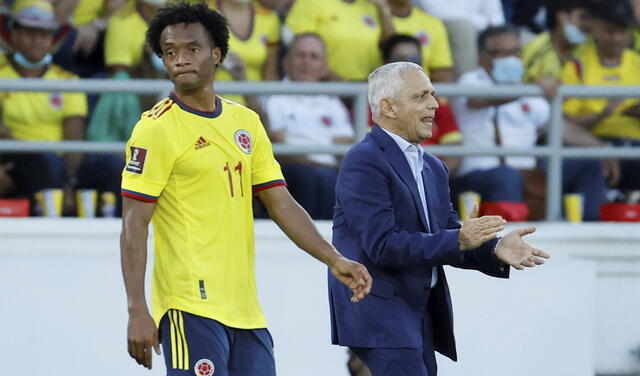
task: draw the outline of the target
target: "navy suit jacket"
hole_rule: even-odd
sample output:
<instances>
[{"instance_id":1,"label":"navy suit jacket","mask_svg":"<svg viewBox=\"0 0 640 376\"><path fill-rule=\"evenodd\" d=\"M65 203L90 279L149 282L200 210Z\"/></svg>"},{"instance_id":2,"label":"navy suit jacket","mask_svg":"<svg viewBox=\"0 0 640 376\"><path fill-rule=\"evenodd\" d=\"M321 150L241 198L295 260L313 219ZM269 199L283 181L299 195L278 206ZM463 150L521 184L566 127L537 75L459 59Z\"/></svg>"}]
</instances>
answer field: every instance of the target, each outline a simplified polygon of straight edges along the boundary
<instances>
[{"instance_id":1,"label":"navy suit jacket","mask_svg":"<svg viewBox=\"0 0 640 376\"><path fill-rule=\"evenodd\" d=\"M497 238L474 250L460 251L458 237L460 225L449 196L448 173L444 163L432 155L424 154L423 176L428 213L424 213L416 183L404 154L391 137L376 125L370 133L350 150L345 157L336 185L336 203L333 222L333 244L344 256L364 264L373 277L372 293L358 304L350 302L351 291L329 273L329 293L333 343L353 347L382 348L423 348L421 329L423 320L428 313L433 326L434 350L452 359L457 359L453 329L452 305L443 265L474 269L495 277L508 278L510 267L504 267L493 254ZM437 266L439 280L434 288L430 289L432 266Z\"/></svg>"}]
</instances>

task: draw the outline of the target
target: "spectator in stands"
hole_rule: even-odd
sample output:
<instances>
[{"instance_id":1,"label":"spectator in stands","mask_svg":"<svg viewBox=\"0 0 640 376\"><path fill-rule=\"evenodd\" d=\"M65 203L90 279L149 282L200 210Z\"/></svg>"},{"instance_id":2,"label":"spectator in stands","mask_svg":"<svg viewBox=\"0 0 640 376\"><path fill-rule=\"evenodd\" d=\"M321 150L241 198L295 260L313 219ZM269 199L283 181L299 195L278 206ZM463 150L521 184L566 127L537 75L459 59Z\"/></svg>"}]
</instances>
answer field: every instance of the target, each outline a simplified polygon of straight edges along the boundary
<instances>
[{"instance_id":1,"label":"spectator in stands","mask_svg":"<svg viewBox=\"0 0 640 376\"><path fill-rule=\"evenodd\" d=\"M209 0L210 7L219 11L226 17L229 24L229 52L220 69L216 73L216 81L273 81L278 80L278 59L280 35L280 22L276 13L271 10L251 1L241 0ZM225 97L248 106L260 114L263 112L255 96L240 96L226 95Z\"/></svg>"},{"instance_id":2,"label":"spectator in stands","mask_svg":"<svg viewBox=\"0 0 640 376\"><path fill-rule=\"evenodd\" d=\"M443 20L446 26L452 48L453 58L457 76L478 67L477 55L476 38L478 32L488 27L504 24L505 18L500 0L449 0L445 1L423 0L415 0L425 11Z\"/></svg>"},{"instance_id":3,"label":"spectator in stands","mask_svg":"<svg viewBox=\"0 0 640 376\"><path fill-rule=\"evenodd\" d=\"M578 55L585 45L591 25L591 19L584 0L557 0L546 4L546 20L548 31L542 33L523 47L523 58L525 66L525 82L537 83L544 89L547 96L552 97L556 95L563 65L569 60Z\"/></svg>"},{"instance_id":4,"label":"spectator in stands","mask_svg":"<svg viewBox=\"0 0 640 376\"><path fill-rule=\"evenodd\" d=\"M291 7L296 0L258 0L259 3L264 7L272 10L276 12L281 20L284 20L289 12Z\"/></svg>"},{"instance_id":5,"label":"spectator in stands","mask_svg":"<svg viewBox=\"0 0 640 376\"><path fill-rule=\"evenodd\" d=\"M272 95L265 100L265 108L270 120L273 141L299 146L314 145L328 145L354 142L354 133L347 110L344 105L337 96L317 95ZM331 219L333 215L335 188L339 165L336 157L329 154L313 154L305 156L279 157L284 175L293 196L307 211L315 219ZM304 33L295 37L284 60L286 79L296 82L318 82L328 71L327 63L326 46L318 34Z\"/></svg>"},{"instance_id":6,"label":"spectator in stands","mask_svg":"<svg viewBox=\"0 0 640 376\"><path fill-rule=\"evenodd\" d=\"M437 98L439 105L434 118L431 138L421 143L423 145L460 145L462 137L457 122L450 106L446 100L442 98ZM422 48L420 41L415 38L408 35L394 35L382 45L382 51L383 59L385 64L389 63L402 61L423 64L424 60L421 55ZM441 159L446 163L451 177L459 165L460 157L442 157Z\"/></svg>"},{"instance_id":7,"label":"spectator in stands","mask_svg":"<svg viewBox=\"0 0 640 376\"><path fill-rule=\"evenodd\" d=\"M562 74L562 83L577 85L640 85L640 56L628 48L630 40L630 29L634 24L633 12L629 0L608 0L594 3L592 7L593 22L591 34L594 43L588 45L580 56L565 65ZM640 102L636 99L569 98L564 105L564 114L568 120L585 128L600 138L617 146L640 146ZM636 160L621 160L621 178L617 187L624 190L640 190L640 162Z\"/></svg>"},{"instance_id":8,"label":"spectator in stands","mask_svg":"<svg viewBox=\"0 0 640 376\"><path fill-rule=\"evenodd\" d=\"M64 43L54 56L54 62L62 67L75 73L82 77L93 77L105 73L104 56L104 38L108 20L115 12L125 4L126 0L52 0L54 7L57 23L70 23L72 28Z\"/></svg>"},{"instance_id":9,"label":"spectator in stands","mask_svg":"<svg viewBox=\"0 0 640 376\"><path fill-rule=\"evenodd\" d=\"M419 41L421 49L422 60L415 63L422 66L433 82L452 82L455 80L450 47L446 29L443 22L439 19L426 13L419 8L412 5L411 0L387 0L392 14L393 25L396 33L410 35L414 37Z\"/></svg>"},{"instance_id":10,"label":"spectator in stands","mask_svg":"<svg viewBox=\"0 0 640 376\"><path fill-rule=\"evenodd\" d=\"M462 97L453 100L453 107L462 131L464 145L474 147L489 147L497 145L515 148L529 148L536 144L539 132L549 119L549 105L544 98L531 97L500 99L486 99ZM469 190L479 193L484 202L502 203L496 207L504 212L504 216L513 218L510 213L518 213L517 219L523 220L528 210L522 203L525 181L522 174L534 169L537 163L535 158L526 156L506 157L465 157L458 171L455 186L457 192ZM513 84L521 82L524 71L520 58L521 50L518 30L512 26L491 27L481 33L478 38L479 60L482 68L464 74L459 80L459 84L487 87L491 87L497 84ZM584 220L595 220L599 219L599 208L604 199L605 184L602 174L602 167L599 161L568 160L563 163L563 183L565 192L580 193L584 195Z\"/></svg>"},{"instance_id":11,"label":"spectator in stands","mask_svg":"<svg viewBox=\"0 0 640 376\"><path fill-rule=\"evenodd\" d=\"M84 160L80 154L66 154L64 159L52 152L38 155L28 154L4 155L0 164L4 166L4 173L13 180L14 192L29 195L42 188L63 188L65 192L65 212L74 211L75 188L92 188L119 192L119 178L123 163L122 159L108 156L87 156ZM0 107L2 111L0 137L19 140L59 141L64 140L82 140L83 136L87 106L86 96L82 93L0 92ZM0 66L0 78L6 79L33 78L41 78L49 80L67 80L78 78L52 63L51 51L54 31L57 27L51 4L43 0L33 0L18 7L13 17L11 29L14 53L8 56L7 61Z\"/></svg>"},{"instance_id":12,"label":"spectator in stands","mask_svg":"<svg viewBox=\"0 0 640 376\"><path fill-rule=\"evenodd\" d=\"M395 33L393 26L391 12L386 0L296 0L293 5L286 19L286 27L295 34L310 32L319 34L327 45L328 61L330 71L327 78L333 80L366 81L369 73L379 66L382 61L379 50L380 44Z\"/></svg>"},{"instance_id":13,"label":"spectator in stands","mask_svg":"<svg viewBox=\"0 0 640 376\"><path fill-rule=\"evenodd\" d=\"M147 55L151 63L156 69L163 71L161 59L157 58L149 49L145 48L145 34L148 22L152 19L158 8L166 4L167 0L130 0L109 19L106 30L104 56L106 66L113 72L124 70L131 73L136 68L141 66ZM137 72L131 75L138 78L143 76Z\"/></svg>"}]
</instances>

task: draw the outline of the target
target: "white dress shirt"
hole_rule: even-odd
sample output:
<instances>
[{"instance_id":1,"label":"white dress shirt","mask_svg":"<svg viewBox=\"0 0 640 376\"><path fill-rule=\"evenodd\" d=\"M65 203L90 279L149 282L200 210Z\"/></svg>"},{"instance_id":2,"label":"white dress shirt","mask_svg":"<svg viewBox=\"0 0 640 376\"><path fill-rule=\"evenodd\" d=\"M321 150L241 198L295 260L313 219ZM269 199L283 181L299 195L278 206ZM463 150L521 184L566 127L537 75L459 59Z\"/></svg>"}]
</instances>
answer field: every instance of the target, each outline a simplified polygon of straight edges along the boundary
<instances>
[{"instance_id":1,"label":"white dress shirt","mask_svg":"<svg viewBox=\"0 0 640 376\"><path fill-rule=\"evenodd\" d=\"M411 143L399 136L381 127L396 143L406 158L417 185L423 209L430 232L431 228L428 214L428 210L422 173L424 163L423 156L424 152L421 145L415 145ZM432 267L431 289L436 285L438 278L437 267Z\"/></svg>"}]
</instances>

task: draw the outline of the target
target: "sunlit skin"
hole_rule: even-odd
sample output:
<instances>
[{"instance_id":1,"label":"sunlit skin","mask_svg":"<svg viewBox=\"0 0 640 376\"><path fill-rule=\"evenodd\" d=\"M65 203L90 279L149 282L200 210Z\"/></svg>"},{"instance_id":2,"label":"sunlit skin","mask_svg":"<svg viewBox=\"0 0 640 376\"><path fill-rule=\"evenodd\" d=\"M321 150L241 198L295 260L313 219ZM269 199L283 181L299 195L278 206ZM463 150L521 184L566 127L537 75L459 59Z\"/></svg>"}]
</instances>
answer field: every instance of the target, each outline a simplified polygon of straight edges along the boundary
<instances>
[{"instance_id":1,"label":"sunlit skin","mask_svg":"<svg viewBox=\"0 0 640 376\"><path fill-rule=\"evenodd\" d=\"M181 100L191 107L204 111L215 111L215 96L213 84L216 66L221 60L221 52L219 48L214 46L205 28L199 23L181 23L168 26L161 33L160 40L163 62L167 70L169 78L175 85L175 93Z\"/></svg>"},{"instance_id":2,"label":"sunlit skin","mask_svg":"<svg viewBox=\"0 0 640 376\"><path fill-rule=\"evenodd\" d=\"M386 98L381 99L381 111L388 118L381 121L382 125L388 130L400 136L413 144L417 144L432 137L433 120L435 115L435 111L439 106L435 98L435 91L429 77L421 70L417 69L403 72L400 75L403 80L404 85L398 99Z\"/></svg>"},{"instance_id":3,"label":"sunlit skin","mask_svg":"<svg viewBox=\"0 0 640 376\"><path fill-rule=\"evenodd\" d=\"M53 43L53 31L45 29L34 28L22 26L14 27L12 35L15 48L19 52L30 62L37 62L43 59L50 51Z\"/></svg>"}]
</instances>

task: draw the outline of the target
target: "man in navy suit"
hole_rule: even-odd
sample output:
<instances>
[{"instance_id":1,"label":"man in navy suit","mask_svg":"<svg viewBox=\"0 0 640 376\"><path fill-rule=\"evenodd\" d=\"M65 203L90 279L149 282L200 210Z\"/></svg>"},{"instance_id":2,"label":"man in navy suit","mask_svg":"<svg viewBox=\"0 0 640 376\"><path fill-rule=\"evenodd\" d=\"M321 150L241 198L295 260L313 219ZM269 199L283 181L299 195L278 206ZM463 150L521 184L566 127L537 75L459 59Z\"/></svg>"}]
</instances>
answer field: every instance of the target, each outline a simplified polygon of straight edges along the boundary
<instances>
[{"instance_id":1,"label":"man in navy suit","mask_svg":"<svg viewBox=\"0 0 640 376\"><path fill-rule=\"evenodd\" d=\"M499 240L495 235L504 228L504 220L496 215L477 218L477 205L471 218L460 224L450 202L447 168L439 159L423 152L418 143L430 137L433 118L438 107L431 82L420 66L412 63L400 62L382 66L369 75L369 101L376 124L364 140L354 146L345 157L336 185L336 206L334 214L333 243L345 256L366 265L374 280L370 296L357 304L350 303L350 291L330 275L329 280L333 343L348 346L370 369L374 376L436 376L437 370L434 350L456 361L452 307L443 265L478 270L493 277L508 278L510 266L520 269L542 264L549 255L526 244L521 237L536 230L533 226L511 232Z\"/></svg>"}]
</instances>

